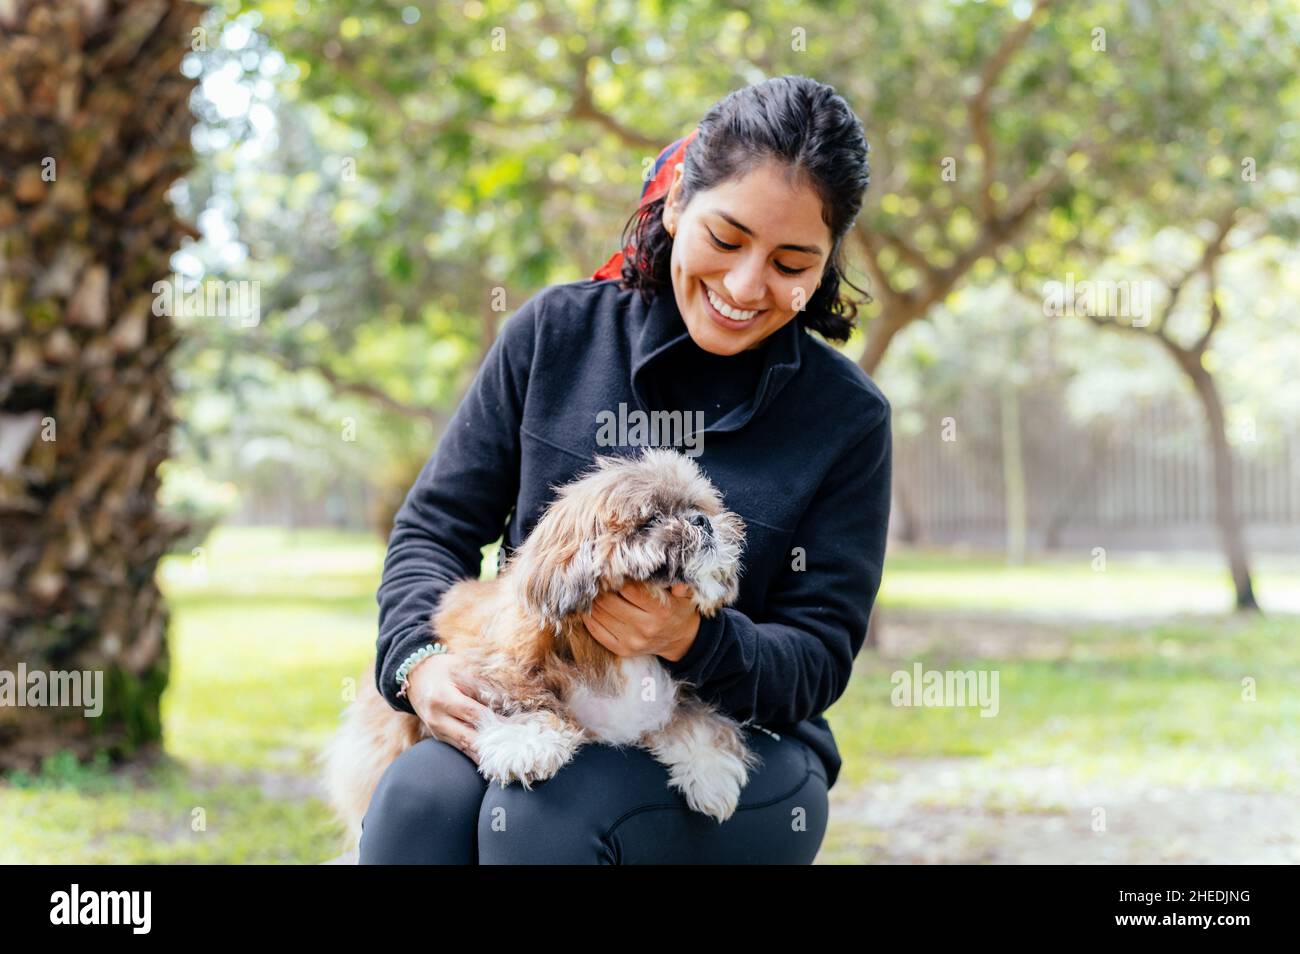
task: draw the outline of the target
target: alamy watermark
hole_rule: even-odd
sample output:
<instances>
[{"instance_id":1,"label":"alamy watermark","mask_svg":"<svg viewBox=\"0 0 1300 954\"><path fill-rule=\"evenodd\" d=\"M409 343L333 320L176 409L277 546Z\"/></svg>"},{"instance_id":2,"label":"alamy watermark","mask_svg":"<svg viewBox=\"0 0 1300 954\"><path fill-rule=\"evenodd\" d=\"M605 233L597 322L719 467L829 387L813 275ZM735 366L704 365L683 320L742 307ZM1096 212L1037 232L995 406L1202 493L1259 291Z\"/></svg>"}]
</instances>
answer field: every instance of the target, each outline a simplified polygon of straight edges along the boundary
<instances>
[{"instance_id":1,"label":"alamy watermark","mask_svg":"<svg viewBox=\"0 0 1300 954\"><path fill-rule=\"evenodd\" d=\"M175 274L170 278L155 282L151 289L155 295L152 308L154 316L236 319L241 327L253 327L260 323L260 281L223 281L212 279L201 281Z\"/></svg>"},{"instance_id":2,"label":"alamy watermark","mask_svg":"<svg viewBox=\"0 0 1300 954\"><path fill-rule=\"evenodd\" d=\"M957 707L980 706L980 717L995 717L999 710L999 672L995 670L963 671L955 670L923 670L921 662L915 662L911 672L899 670L892 674L891 681L894 687L890 697L893 706Z\"/></svg>"},{"instance_id":3,"label":"alamy watermark","mask_svg":"<svg viewBox=\"0 0 1300 954\"><path fill-rule=\"evenodd\" d=\"M617 411L603 410L594 415L597 424L596 443L600 447L670 446L680 449L688 457L698 457L703 450L704 415L702 411L645 411L638 409L629 410L626 402L619 402Z\"/></svg>"},{"instance_id":4,"label":"alamy watermark","mask_svg":"<svg viewBox=\"0 0 1300 954\"><path fill-rule=\"evenodd\" d=\"M1151 321L1155 282L1139 280L1116 281L1102 280L1081 280L1076 282L1072 272L1068 272L1064 282L1054 281L1045 282L1043 290L1043 314L1049 317L1086 317L1091 316L1129 319L1133 327L1145 327Z\"/></svg>"},{"instance_id":5,"label":"alamy watermark","mask_svg":"<svg viewBox=\"0 0 1300 954\"><path fill-rule=\"evenodd\" d=\"M150 890L112 891L81 890L79 884L73 883L68 891L56 891L51 896L50 923L54 925L130 925L134 934L149 934L151 929L151 906L152 894Z\"/></svg>"},{"instance_id":6,"label":"alamy watermark","mask_svg":"<svg viewBox=\"0 0 1300 954\"><path fill-rule=\"evenodd\" d=\"M20 663L16 672L0 669L0 707L62 707L83 708L84 715L89 718L101 716L103 709L103 672L99 670L77 671L54 671L28 670L25 663Z\"/></svg>"}]
</instances>

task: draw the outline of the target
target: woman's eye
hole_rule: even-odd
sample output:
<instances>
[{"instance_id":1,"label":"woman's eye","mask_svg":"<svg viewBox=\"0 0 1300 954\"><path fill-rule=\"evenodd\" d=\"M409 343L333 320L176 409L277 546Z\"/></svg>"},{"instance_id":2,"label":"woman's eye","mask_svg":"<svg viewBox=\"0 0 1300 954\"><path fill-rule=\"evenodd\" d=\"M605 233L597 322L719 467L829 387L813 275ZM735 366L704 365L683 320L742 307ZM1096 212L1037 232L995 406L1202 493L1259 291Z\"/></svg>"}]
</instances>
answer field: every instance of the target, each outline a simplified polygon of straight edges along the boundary
<instances>
[{"instance_id":1,"label":"woman's eye","mask_svg":"<svg viewBox=\"0 0 1300 954\"><path fill-rule=\"evenodd\" d=\"M723 250L730 251L736 250L740 246L724 243L706 227L712 240L716 246ZM792 269L778 263L775 263L779 272L786 275L798 275L808 270L808 268Z\"/></svg>"},{"instance_id":2,"label":"woman's eye","mask_svg":"<svg viewBox=\"0 0 1300 954\"><path fill-rule=\"evenodd\" d=\"M733 245L722 242L717 236L712 233L712 231L706 228L715 244L721 249L731 251L740 247L737 245Z\"/></svg>"}]
</instances>

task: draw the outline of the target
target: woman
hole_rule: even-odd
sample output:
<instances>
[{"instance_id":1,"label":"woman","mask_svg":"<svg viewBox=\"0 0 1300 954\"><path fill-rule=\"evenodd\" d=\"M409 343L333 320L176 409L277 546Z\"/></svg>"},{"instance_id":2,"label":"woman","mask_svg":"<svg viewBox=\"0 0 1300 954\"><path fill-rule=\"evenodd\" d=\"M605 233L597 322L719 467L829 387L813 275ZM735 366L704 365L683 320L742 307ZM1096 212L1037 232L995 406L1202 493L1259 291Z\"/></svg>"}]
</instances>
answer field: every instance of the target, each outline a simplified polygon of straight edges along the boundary
<instances>
[{"instance_id":1,"label":"woman","mask_svg":"<svg viewBox=\"0 0 1300 954\"><path fill-rule=\"evenodd\" d=\"M664 150L628 228L633 238L592 279L544 288L510 317L395 521L381 584L377 680L390 705L420 715L435 736L408 749L386 772L369 807L361 842L361 863L812 863L826 831L828 795L842 764L823 712L844 692L881 579L890 501L890 405L865 372L805 330L839 341L849 338L857 308L841 297L841 242L858 214L868 180L867 147L860 121L829 85L785 75L733 92L713 107L693 133ZM482 708L472 674L430 642L427 621L446 587L479 571L481 548L503 534L507 554L525 539L556 487L587 469L596 455L643 443L673 443L696 460L748 527L741 593L734 605L703 621L679 586L663 609L637 583L601 596L584 619L594 638L618 655L656 654L673 674L749 727L747 740L761 758L732 817L722 824L688 809L661 766L644 750L588 744L554 777L531 788L490 786L476 771L473 724ZM678 426L650 441L642 425L653 411Z\"/></svg>"}]
</instances>

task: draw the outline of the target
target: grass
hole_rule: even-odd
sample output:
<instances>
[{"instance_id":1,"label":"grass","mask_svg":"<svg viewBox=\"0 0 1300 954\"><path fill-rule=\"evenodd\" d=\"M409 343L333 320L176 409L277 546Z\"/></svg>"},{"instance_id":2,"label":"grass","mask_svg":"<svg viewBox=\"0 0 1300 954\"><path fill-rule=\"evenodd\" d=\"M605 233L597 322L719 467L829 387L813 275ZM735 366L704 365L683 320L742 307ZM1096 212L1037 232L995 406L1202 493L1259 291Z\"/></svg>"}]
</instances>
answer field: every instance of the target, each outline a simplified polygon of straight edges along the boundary
<instances>
[{"instance_id":1,"label":"grass","mask_svg":"<svg viewBox=\"0 0 1300 954\"><path fill-rule=\"evenodd\" d=\"M379 539L324 531L221 529L196 557L168 558L159 573L172 607L172 681L163 702L169 760L151 770L124 774L55 758L37 776L11 775L0 787L0 863L171 863L318 862L337 854L339 833L314 791L313 759L336 725L351 680L362 678L372 650L377 616L374 594L384 555ZM1017 766L1058 765L1075 778L1126 778L1137 784L1220 784L1279 791L1300 779L1300 622L1295 616L1245 620L1211 615L1135 625L1078 622L1061 652L1050 658L988 658L932 652L895 660L864 651L846 696L828 713L846 762L839 785L850 786L890 773L884 759L962 755L982 767L976 782L1014 811L1042 808L1043 798L1014 790L1008 770ZM1112 557L1105 575L1094 573L1085 559L1007 568L987 556L904 552L891 554L881 601L886 610L973 610L1053 615L1094 607L1104 594L1112 611L1211 605L1228 599L1228 586L1213 563L1180 565ZM890 704L891 675L919 660L928 668L997 670L1000 715L984 720L976 709L906 708ZM1298 585L1294 567L1261 566L1260 601ZM1256 702L1242 701L1244 678L1255 679ZM866 837L845 828L844 839Z\"/></svg>"},{"instance_id":2,"label":"grass","mask_svg":"<svg viewBox=\"0 0 1300 954\"><path fill-rule=\"evenodd\" d=\"M322 860L336 834L322 806L307 799L288 800L267 795L255 780L224 779L203 766L164 765L149 772L146 778L126 777L94 769L71 773L61 768L56 756L38 778L19 777L0 790L0 864L263 863Z\"/></svg>"},{"instance_id":3,"label":"grass","mask_svg":"<svg viewBox=\"0 0 1300 954\"><path fill-rule=\"evenodd\" d=\"M932 652L895 660L864 652L846 694L828 714L846 762L842 778L850 785L888 775L887 758L961 756L980 761L985 794L994 794L1010 769L1020 766L1054 766L1080 785L1096 779L1121 779L1136 786L1221 786L1263 791L1283 791L1300 785L1300 618L1283 616L1260 619L1189 618L1145 627L1092 626L1076 628L1057 659L980 658ZM983 718L978 708L909 707L892 705L893 673L910 670L917 660L927 670L987 671L998 676L997 717Z\"/></svg>"},{"instance_id":4,"label":"grass","mask_svg":"<svg viewBox=\"0 0 1300 954\"><path fill-rule=\"evenodd\" d=\"M882 585L881 604L896 609L986 611L1072 619L1091 617L1100 619L1188 612L1227 613L1232 609L1232 580L1217 554L1109 553L1101 561L1088 552L1039 556L1022 566L1008 566L999 554L974 551L960 552L891 548ZM1300 560L1272 555L1254 558L1253 581L1256 596L1262 607L1300 614Z\"/></svg>"}]
</instances>

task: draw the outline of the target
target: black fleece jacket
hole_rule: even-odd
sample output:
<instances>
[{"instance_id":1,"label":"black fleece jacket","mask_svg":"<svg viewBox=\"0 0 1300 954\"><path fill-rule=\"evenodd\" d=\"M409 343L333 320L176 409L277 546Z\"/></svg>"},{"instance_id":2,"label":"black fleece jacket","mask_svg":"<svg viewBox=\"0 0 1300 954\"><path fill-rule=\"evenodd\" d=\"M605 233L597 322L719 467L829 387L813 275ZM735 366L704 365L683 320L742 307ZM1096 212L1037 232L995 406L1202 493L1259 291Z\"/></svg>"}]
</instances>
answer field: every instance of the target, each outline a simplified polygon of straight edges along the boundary
<instances>
[{"instance_id":1,"label":"black fleece jacket","mask_svg":"<svg viewBox=\"0 0 1300 954\"><path fill-rule=\"evenodd\" d=\"M711 619L703 620L694 644L679 662L663 661L668 670L731 715L804 740L818 755L833 787L842 762L824 713L845 691L881 581L890 508L891 407L881 391L858 366L793 320L765 341L753 396L735 405L734 381L700 382L702 408L714 392L729 403L682 452L692 455L748 529L739 599ZM522 543L558 487L589 469L596 454L636 454L638 448L605 446L609 418L644 412L689 385L672 375L688 349L696 349L671 294L658 294L648 304L614 280L584 280L546 287L510 316L395 519L378 594L380 610L376 676L381 694L397 709L412 712L408 699L397 697L396 669L409 654L431 640L429 620L443 591L460 579L479 576L482 548L502 535L506 556Z\"/></svg>"}]
</instances>

